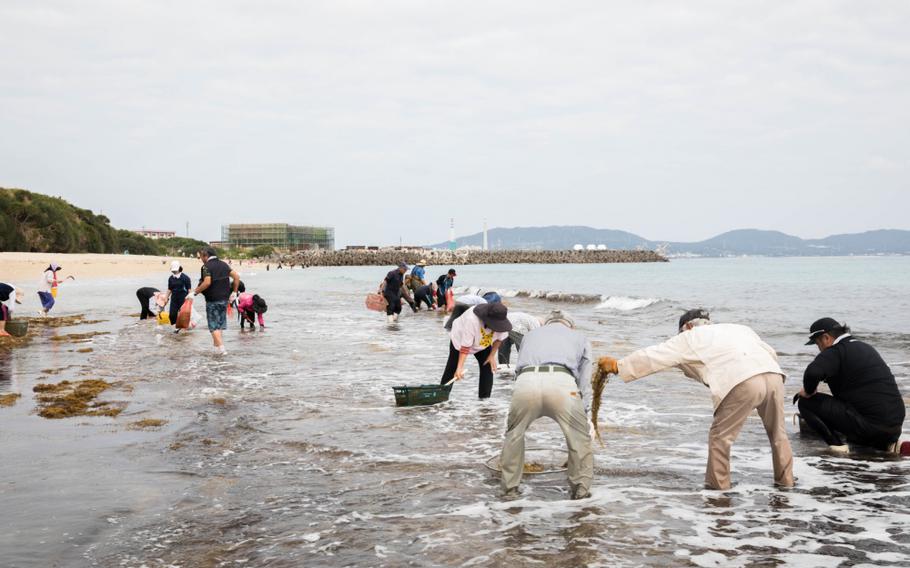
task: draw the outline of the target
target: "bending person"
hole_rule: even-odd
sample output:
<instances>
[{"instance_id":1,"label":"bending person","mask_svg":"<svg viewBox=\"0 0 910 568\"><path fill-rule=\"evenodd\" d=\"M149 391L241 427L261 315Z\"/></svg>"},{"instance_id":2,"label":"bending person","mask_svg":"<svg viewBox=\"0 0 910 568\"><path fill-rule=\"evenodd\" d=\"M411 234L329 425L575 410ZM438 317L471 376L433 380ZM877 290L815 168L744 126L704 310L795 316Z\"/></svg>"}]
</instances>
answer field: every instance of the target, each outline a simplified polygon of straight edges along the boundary
<instances>
[{"instance_id":1,"label":"bending person","mask_svg":"<svg viewBox=\"0 0 910 568\"><path fill-rule=\"evenodd\" d=\"M178 261L174 260L171 264L171 275L168 279L168 289L166 295L166 300L170 301L169 316L170 325L176 325L178 313L184 302L192 289L191 280L189 276L183 272L183 268Z\"/></svg>"},{"instance_id":2,"label":"bending person","mask_svg":"<svg viewBox=\"0 0 910 568\"><path fill-rule=\"evenodd\" d=\"M453 379L460 380L464 377L464 364L468 355L474 355L478 363L480 371L478 394L480 399L489 398L492 392L493 374L496 368L497 349L512 327L507 317L507 308L502 304L483 304L469 309L453 322L449 345L449 356L440 383L445 384Z\"/></svg>"},{"instance_id":3,"label":"bending person","mask_svg":"<svg viewBox=\"0 0 910 568\"><path fill-rule=\"evenodd\" d=\"M501 488L506 495L517 495L525 463L525 432L534 421L543 416L553 419L563 431L568 448L568 473L571 499L588 498L593 477L592 424L588 417L592 398L591 373L592 362L591 345L583 334L575 330L574 319L557 309L549 315L544 325L526 334L517 364L518 375L513 392L500 462L502 467Z\"/></svg>"},{"instance_id":4,"label":"bending person","mask_svg":"<svg viewBox=\"0 0 910 568\"><path fill-rule=\"evenodd\" d=\"M758 411L771 445L775 483L786 487L793 486L792 453L786 430L783 404L785 376L779 367L776 352L749 327L733 324L711 324L707 310L695 309L685 313L679 320L679 334L664 343L639 350L618 361L610 357L603 357L598 361L602 371L617 374L627 382L673 367L679 368L685 375L706 385L711 391L714 407L714 418L709 433L709 453L704 483L709 489L730 489L730 449L753 409Z\"/></svg>"},{"instance_id":5,"label":"bending person","mask_svg":"<svg viewBox=\"0 0 910 568\"><path fill-rule=\"evenodd\" d=\"M898 442L905 416L905 405L893 374L878 352L871 346L853 337L848 327L831 318L822 318L811 324L808 345L816 345L820 352L805 370L802 389L794 399L798 404L800 416L814 430L822 436L833 451L844 452L849 451L848 442L895 453L899 451ZM832 395L817 392L819 382L827 382ZM910 454L910 441L902 448Z\"/></svg>"},{"instance_id":6,"label":"bending person","mask_svg":"<svg viewBox=\"0 0 910 568\"><path fill-rule=\"evenodd\" d=\"M152 308L157 294L159 294L159 290L152 287L143 287L136 290L136 295L140 304L141 311L140 314L140 320L145 320L152 316L156 315Z\"/></svg>"}]
</instances>

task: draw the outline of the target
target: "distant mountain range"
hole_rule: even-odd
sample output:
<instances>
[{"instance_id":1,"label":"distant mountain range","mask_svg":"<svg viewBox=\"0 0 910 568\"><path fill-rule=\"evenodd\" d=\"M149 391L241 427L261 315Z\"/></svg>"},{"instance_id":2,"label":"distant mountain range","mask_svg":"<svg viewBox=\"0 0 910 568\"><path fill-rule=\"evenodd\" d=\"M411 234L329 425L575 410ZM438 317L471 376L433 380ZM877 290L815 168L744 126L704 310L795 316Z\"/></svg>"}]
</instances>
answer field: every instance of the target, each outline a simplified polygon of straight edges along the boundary
<instances>
[{"instance_id":1,"label":"distant mountain range","mask_svg":"<svg viewBox=\"0 0 910 568\"><path fill-rule=\"evenodd\" d=\"M910 230L877 230L854 234L839 234L820 239L804 239L776 231L748 229L730 231L703 241L690 243L650 240L629 232L580 226L549 226L539 227L495 228L488 231L488 244L491 249L528 250L565 250L577 245L604 245L609 249L664 248L669 256L691 255L715 257L749 255L772 256L823 256L889 254L910 254ZM456 246L482 246L483 233L456 238ZM434 248L448 248L448 241L428 246Z\"/></svg>"}]
</instances>

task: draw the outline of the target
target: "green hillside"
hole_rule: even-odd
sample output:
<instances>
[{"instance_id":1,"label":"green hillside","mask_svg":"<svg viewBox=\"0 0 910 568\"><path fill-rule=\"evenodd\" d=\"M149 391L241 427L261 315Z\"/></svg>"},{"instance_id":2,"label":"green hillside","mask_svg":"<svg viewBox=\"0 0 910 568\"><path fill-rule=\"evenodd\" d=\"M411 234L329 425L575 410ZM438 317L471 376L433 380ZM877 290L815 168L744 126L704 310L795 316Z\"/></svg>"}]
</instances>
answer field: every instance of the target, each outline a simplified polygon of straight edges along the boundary
<instances>
[{"instance_id":1,"label":"green hillside","mask_svg":"<svg viewBox=\"0 0 910 568\"><path fill-rule=\"evenodd\" d=\"M108 218L77 207L62 199L20 189L0 188L0 251L71 253L124 253L150 255L191 255L207 243L185 238L153 240L129 231L112 227Z\"/></svg>"}]
</instances>

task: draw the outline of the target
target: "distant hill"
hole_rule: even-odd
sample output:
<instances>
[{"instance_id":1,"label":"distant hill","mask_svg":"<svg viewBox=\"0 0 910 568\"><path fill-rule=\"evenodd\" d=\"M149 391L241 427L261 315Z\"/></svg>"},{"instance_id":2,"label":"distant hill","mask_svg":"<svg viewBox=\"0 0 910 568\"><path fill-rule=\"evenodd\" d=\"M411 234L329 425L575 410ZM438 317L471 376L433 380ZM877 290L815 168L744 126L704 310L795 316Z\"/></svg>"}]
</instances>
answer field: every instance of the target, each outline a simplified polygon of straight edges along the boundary
<instances>
[{"instance_id":1,"label":"distant hill","mask_svg":"<svg viewBox=\"0 0 910 568\"><path fill-rule=\"evenodd\" d=\"M171 239L152 240L128 230L113 228L108 218L77 207L62 199L20 189L0 188L0 251L9 252L100 253L122 253L127 250L133 254L191 254L207 244L196 240L176 237Z\"/></svg>"},{"instance_id":2,"label":"distant hill","mask_svg":"<svg viewBox=\"0 0 910 568\"><path fill-rule=\"evenodd\" d=\"M601 244L613 249L657 248L666 247L667 255L728 256L754 255L767 256L818 256L892 254L910 254L910 230L878 230L855 234L839 234L820 239L803 239L777 231L752 229L734 230L703 241L690 243L650 240L629 232L578 226L548 226L539 227L495 228L488 231L488 244L491 249L559 250L571 248L575 245ZM482 232L455 239L457 246L482 246ZM429 245L433 248L448 248L448 242Z\"/></svg>"}]
</instances>

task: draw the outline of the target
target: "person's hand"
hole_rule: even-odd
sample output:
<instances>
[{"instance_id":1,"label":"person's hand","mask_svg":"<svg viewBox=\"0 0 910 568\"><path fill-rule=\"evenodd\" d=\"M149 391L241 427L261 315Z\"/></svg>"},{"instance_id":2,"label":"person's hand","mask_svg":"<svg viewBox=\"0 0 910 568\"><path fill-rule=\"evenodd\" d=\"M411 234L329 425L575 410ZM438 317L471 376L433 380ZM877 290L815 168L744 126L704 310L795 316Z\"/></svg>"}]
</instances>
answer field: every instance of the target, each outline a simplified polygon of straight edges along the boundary
<instances>
[{"instance_id":1,"label":"person's hand","mask_svg":"<svg viewBox=\"0 0 910 568\"><path fill-rule=\"evenodd\" d=\"M488 357L485 362L485 364L489 364L493 373L497 372L498 368L498 356L497 352L493 351Z\"/></svg>"},{"instance_id":2,"label":"person's hand","mask_svg":"<svg viewBox=\"0 0 910 568\"><path fill-rule=\"evenodd\" d=\"M454 375L455 380L458 381L462 380L464 377L464 370L462 367L458 367L455 372Z\"/></svg>"},{"instance_id":3,"label":"person's hand","mask_svg":"<svg viewBox=\"0 0 910 568\"><path fill-rule=\"evenodd\" d=\"M588 421L589 429L589 434L590 438L592 441L596 439L596 430L593 422L589 417Z\"/></svg>"},{"instance_id":4,"label":"person's hand","mask_svg":"<svg viewBox=\"0 0 910 568\"><path fill-rule=\"evenodd\" d=\"M807 394L804 388L801 388L799 392L794 395L792 403L797 405L798 399L803 398L807 399L812 397L816 393Z\"/></svg>"},{"instance_id":5,"label":"person's hand","mask_svg":"<svg viewBox=\"0 0 910 568\"><path fill-rule=\"evenodd\" d=\"M229 304L233 304L236 300L237 298L237 294L236 292L232 292L229 297Z\"/></svg>"},{"instance_id":6,"label":"person's hand","mask_svg":"<svg viewBox=\"0 0 910 568\"><path fill-rule=\"evenodd\" d=\"M598 359L598 365L601 371L605 372L609 374L618 374L618 364L617 360L609 356L605 356Z\"/></svg>"}]
</instances>

